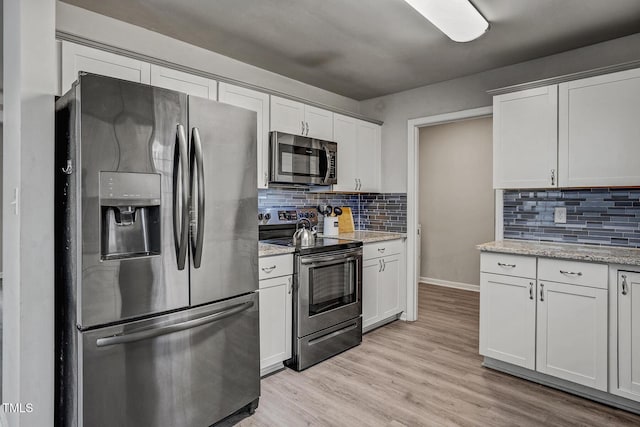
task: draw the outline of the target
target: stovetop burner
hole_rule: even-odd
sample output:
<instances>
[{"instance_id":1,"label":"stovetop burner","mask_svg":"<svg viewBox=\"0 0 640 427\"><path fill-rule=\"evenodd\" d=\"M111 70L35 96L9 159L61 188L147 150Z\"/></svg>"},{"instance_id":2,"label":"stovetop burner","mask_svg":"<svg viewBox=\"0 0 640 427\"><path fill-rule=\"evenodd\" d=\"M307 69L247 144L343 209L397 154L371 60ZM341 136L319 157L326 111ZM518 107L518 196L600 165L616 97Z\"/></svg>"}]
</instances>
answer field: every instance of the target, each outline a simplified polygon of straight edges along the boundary
<instances>
[{"instance_id":1,"label":"stovetop burner","mask_svg":"<svg viewBox=\"0 0 640 427\"><path fill-rule=\"evenodd\" d=\"M363 242L334 238L317 237L314 245L308 246L294 245L292 238L278 238L261 240L261 242L275 245L291 247L295 248L296 253L303 255L307 254L324 252L328 251L348 249L361 247Z\"/></svg>"},{"instance_id":2,"label":"stovetop burner","mask_svg":"<svg viewBox=\"0 0 640 427\"><path fill-rule=\"evenodd\" d=\"M307 254L331 251L355 248L362 246L362 242L329 237L316 237L314 246L302 246L293 244L293 235L295 232L297 223L300 219L304 218L309 220L312 226L317 226L318 222L318 218L316 209L308 208L297 209L287 208L281 209L266 209L260 210L258 217L259 229L259 238L261 242L283 246L293 247L297 253L303 255Z\"/></svg>"}]
</instances>

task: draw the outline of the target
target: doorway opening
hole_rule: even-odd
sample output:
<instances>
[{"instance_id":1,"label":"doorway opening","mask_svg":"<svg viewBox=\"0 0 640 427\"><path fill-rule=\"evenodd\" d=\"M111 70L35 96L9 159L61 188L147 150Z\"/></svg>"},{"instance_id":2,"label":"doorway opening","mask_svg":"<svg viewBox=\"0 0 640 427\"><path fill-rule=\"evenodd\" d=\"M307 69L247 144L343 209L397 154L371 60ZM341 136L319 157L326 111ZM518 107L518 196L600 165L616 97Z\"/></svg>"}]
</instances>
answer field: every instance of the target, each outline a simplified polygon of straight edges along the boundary
<instances>
[{"instance_id":1,"label":"doorway opening","mask_svg":"<svg viewBox=\"0 0 640 427\"><path fill-rule=\"evenodd\" d=\"M418 234L419 214L419 158L420 128L478 118L490 117L493 111L492 107L483 107L439 115L408 120L407 181L407 307L406 318L410 321L416 320L418 316L418 285L419 281L418 272L418 258L419 250L418 245L420 241ZM501 238L502 230L502 195L501 191L495 191L495 204L501 208L495 210L495 239Z\"/></svg>"}]
</instances>

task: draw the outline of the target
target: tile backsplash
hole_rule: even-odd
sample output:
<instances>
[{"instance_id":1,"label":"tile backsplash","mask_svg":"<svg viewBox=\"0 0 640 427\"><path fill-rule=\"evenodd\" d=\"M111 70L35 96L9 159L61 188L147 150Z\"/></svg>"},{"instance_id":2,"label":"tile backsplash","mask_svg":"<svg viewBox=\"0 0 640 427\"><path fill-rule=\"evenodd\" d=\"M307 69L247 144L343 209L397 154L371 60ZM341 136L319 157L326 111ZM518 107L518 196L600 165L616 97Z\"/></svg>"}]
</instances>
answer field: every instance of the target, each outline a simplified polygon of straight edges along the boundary
<instances>
[{"instance_id":1,"label":"tile backsplash","mask_svg":"<svg viewBox=\"0 0 640 427\"><path fill-rule=\"evenodd\" d=\"M362 230L398 232L405 233L407 225L406 216L406 193L361 193L357 194L339 193L325 193L311 191L307 188L301 187L299 188L278 188L262 189L258 191L258 208L292 208L315 207L321 204L328 204L334 206L347 206L351 208L356 229ZM322 229L323 218L319 217L319 228Z\"/></svg>"},{"instance_id":2,"label":"tile backsplash","mask_svg":"<svg viewBox=\"0 0 640 427\"><path fill-rule=\"evenodd\" d=\"M594 189L528 191L524 190L508 190L504 192L504 238L613 246L619 246L640 248L640 188L592 188ZM554 224L554 211L555 207L565 207L567 211L567 224Z\"/></svg>"}]
</instances>

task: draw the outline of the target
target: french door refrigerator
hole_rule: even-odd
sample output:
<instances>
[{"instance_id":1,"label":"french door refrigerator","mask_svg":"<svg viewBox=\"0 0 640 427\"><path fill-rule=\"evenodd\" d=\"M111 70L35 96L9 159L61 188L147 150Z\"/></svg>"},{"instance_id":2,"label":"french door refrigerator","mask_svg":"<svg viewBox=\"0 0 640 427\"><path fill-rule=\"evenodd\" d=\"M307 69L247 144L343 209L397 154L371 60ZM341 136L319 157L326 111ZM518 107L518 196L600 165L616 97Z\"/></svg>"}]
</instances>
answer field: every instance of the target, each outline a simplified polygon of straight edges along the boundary
<instances>
[{"instance_id":1,"label":"french door refrigerator","mask_svg":"<svg viewBox=\"0 0 640 427\"><path fill-rule=\"evenodd\" d=\"M259 352L257 270L256 112L168 90L81 72L73 88L56 102L56 238L57 242L56 337L56 425L70 426L208 426L239 410L255 411L259 396Z\"/></svg>"}]
</instances>

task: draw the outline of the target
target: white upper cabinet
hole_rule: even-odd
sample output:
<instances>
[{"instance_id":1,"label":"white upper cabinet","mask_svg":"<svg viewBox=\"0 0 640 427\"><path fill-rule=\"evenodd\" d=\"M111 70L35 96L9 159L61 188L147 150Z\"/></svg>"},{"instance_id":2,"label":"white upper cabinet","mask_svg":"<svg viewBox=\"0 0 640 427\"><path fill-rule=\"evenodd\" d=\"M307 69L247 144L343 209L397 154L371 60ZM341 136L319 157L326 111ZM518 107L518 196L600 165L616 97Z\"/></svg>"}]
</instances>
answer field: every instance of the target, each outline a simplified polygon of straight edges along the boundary
<instances>
[{"instance_id":1,"label":"white upper cabinet","mask_svg":"<svg viewBox=\"0 0 640 427\"><path fill-rule=\"evenodd\" d=\"M558 186L557 172L557 115L558 111L557 85L494 96L493 114L494 174L494 188L541 188Z\"/></svg>"},{"instance_id":2,"label":"white upper cabinet","mask_svg":"<svg viewBox=\"0 0 640 427\"><path fill-rule=\"evenodd\" d=\"M307 129L305 135L314 138L330 141L334 141L333 119L334 113L313 106L305 105L305 120Z\"/></svg>"},{"instance_id":3,"label":"white upper cabinet","mask_svg":"<svg viewBox=\"0 0 640 427\"><path fill-rule=\"evenodd\" d=\"M96 49L64 41L63 40L61 48L61 65L62 69L61 76L61 92L65 94L71 87L73 82L77 80L79 72L83 71L140 83L150 84L150 64L145 62Z\"/></svg>"},{"instance_id":4,"label":"white upper cabinet","mask_svg":"<svg viewBox=\"0 0 640 427\"><path fill-rule=\"evenodd\" d=\"M379 192L381 185L381 160L380 156L381 150L381 126L360 120L356 120L357 136L358 177L359 181L359 191L366 192Z\"/></svg>"},{"instance_id":5,"label":"white upper cabinet","mask_svg":"<svg viewBox=\"0 0 640 427\"><path fill-rule=\"evenodd\" d=\"M257 175L258 179L257 188L268 188L269 156L269 95L265 93L260 92L246 88L236 86L222 82L219 85L219 101L225 103L251 110L257 112L257 163L258 171Z\"/></svg>"},{"instance_id":6,"label":"white upper cabinet","mask_svg":"<svg viewBox=\"0 0 640 427\"><path fill-rule=\"evenodd\" d=\"M358 169L358 159L356 119L338 114L334 114L334 141L338 144L337 161L337 173L338 183L333 186L333 190L338 191L357 191L358 187L357 183Z\"/></svg>"},{"instance_id":7,"label":"white upper cabinet","mask_svg":"<svg viewBox=\"0 0 640 427\"><path fill-rule=\"evenodd\" d=\"M270 129L273 131L279 131L292 134L303 135L306 133L305 118L304 104L284 98L282 98L275 96L271 96L270 109L271 107L271 122Z\"/></svg>"},{"instance_id":8,"label":"white upper cabinet","mask_svg":"<svg viewBox=\"0 0 640 427\"><path fill-rule=\"evenodd\" d=\"M217 100L217 82L211 79L156 65L151 63L151 85L181 92L191 95L212 100Z\"/></svg>"},{"instance_id":9,"label":"white upper cabinet","mask_svg":"<svg viewBox=\"0 0 640 427\"><path fill-rule=\"evenodd\" d=\"M381 162L380 155L381 148L380 141L380 126L367 122L338 114L334 114L333 122L334 138L338 145L338 183L332 187L334 191L375 192L380 191Z\"/></svg>"},{"instance_id":10,"label":"white upper cabinet","mask_svg":"<svg viewBox=\"0 0 640 427\"><path fill-rule=\"evenodd\" d=\"M640 185L640 122L640 68L559 84L559 146L560 182L562 186L571 187L616 186L636 186Z\"/></svg>"},{"instance_id":11,"label":"white upper cabinet","mask_svg":"<svg viewBox=\"0 0 640 427\"><path fill-rule=\"evenodd\" d=\"M271 123L270 130L277 131L320 139L334 141L333 126L333 118L334 114L332 112L291 100L275 96L271 96Z\"/></svg>"}]
</instances>

